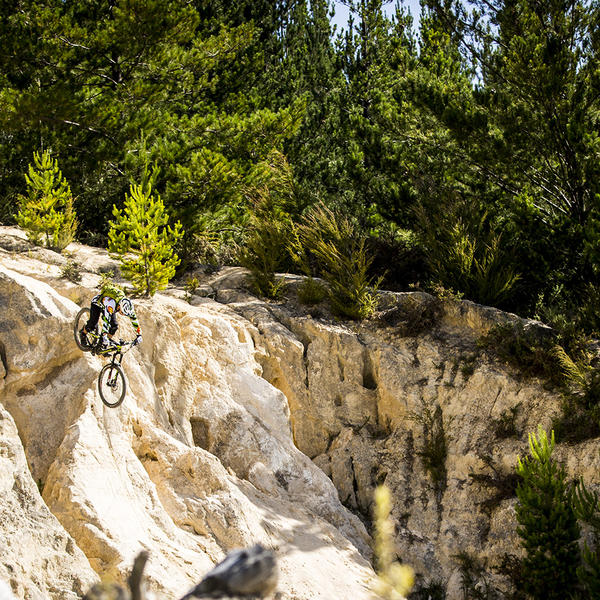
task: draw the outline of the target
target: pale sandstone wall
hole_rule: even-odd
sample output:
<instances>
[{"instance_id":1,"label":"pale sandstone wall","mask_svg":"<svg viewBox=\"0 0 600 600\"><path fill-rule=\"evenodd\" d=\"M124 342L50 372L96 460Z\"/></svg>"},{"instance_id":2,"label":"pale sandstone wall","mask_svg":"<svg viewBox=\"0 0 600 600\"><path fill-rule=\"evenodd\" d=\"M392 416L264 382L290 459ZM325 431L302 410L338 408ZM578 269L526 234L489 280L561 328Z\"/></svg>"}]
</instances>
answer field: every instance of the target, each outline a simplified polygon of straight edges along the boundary
<instances>
[{"instance_id":1,"label":"pale sandstone wall","mask_svg":"<svg viewBox=\"0 0 600 600\"><path fill-rule=\"evenodd\" d=\"M513 497L486 504L496 493L469 475L494 475L485 462L490 461L501 476L513 473L517 457L527 452L527 434L540 424L547 428L560 410L560 398L537 381L524 379L480 355L474 360L476 340L494 324L519 320L514 316L467 302L446 302L437 317L421 328L410 319L427 319L432 298L424 294L386 294L383 318L362 324L337 323L326 314L312 317L293 303L293 276L288 303L267 303L248 295L242 269L227 269L203 279L202 293L217 300L196 296L188 305L180 288L136 303L144 330L144 344L124 358L131 388L122 408L104 408L94 386L102 362L77 350L69 327L76 310L92 297L98 270L115 264L103 252L76 245L70 247L87 269L80 286L59 278L65 258L39 249L28 252L18 231L10 229L13 251L0 250L0 303L8 307L0 317L0 403L17 425L28 468L21 471L35 497L38 481L44 496L35 498L73 546L58 569L33 568L28 551L8 553L10 567L0 577L10 582L18 598L27 598L25 589L40 589L40 598L62 598L100 573L121 581L141 547L152 552L147 571L152 588L164 598L175 598L230 549L259 541L279 551L283 598L369 598L369 539L362 523L370 520L374 485L385 483L393 490L397 556L417 569L420 583L442 582L450 600L462 599L458 552L468 552L487 570L486 578L501 591L507 582L493 570L504 553L519 554ZM600 483L600 443L591 441L557 451L573 477L581 475L592 485ZM424 468L420 454L432 429L442 426L448 452L437 484ZM499 437L497 423L517 406L517 437ZM38 554L46 559L53 554L42 538ZM523 325L545 335L542 325L527 321ZM0 542L7 533L0 522Z\"/></svg>"},{"instance_id":2,"label":"pale sandstone wall","mask_svg":"<svg viewBox=\"0 0 600 600\"><path fill-rule=\"evenodd\" d=\"M299 449L314 460L333 481L344 504L368 520L372 512L374 486L384 483L392 490L397 533L396 546L398 556L416 569L423 586L437 581L446 586L449 600L463 599L458 553L469 553L486 571L486 580L502 592L508 590L508 581L495 571L504 554L521 555L515 515L515 496L493 501L499 490L476 481L470 474L503 478L513 474L518 457L528 453L527 435L540 425L549 430L553 418L561 412L561 396L548 390L541 381L524 378L486 358L476 347L477 340L495 324L518 323L544 337L549 329L534 321L522 321L515 316L465 301L447 302L437 308L441 311L422 331L403 322L403 315L427 315L423 309L435 301L423 293L386 294L387 311L397 311L397 323L384 311L383 318L363 323L337 323L329 318L313 318L291 303L258 303L244 292L240 273L231 272L227 277L218 275L208 282L213 294L256 325L256 342L264 377L286 394L290 406L293 435ZM600 440L592 440L573 446L558 445L556 456L565 461L571 477L583 476L592 488L600 484ZM435 483L421 460L425 439L441 425L447 445L447 456L442 465L440 481ZM499 423L516 408L516 436L504 437L497 433ZM288 277L291 289L298 282Z\"/></svg>"},{"instance_id":3,"label":"pale sandstone wall","mask_svg":"<svg viewBox=\"0 0 600 600\"><path fill-rule=\"evenodd\" d=\"M36 250L27 254L0 249L0 339L3 371L0 379L1 485L4 490L0 510L0 579L10 586L17 599L74 599L100 576L123 582L136 554L145 547L151 554L146 570L149 587L163 600L178 598L231 549L259 542L277 551L281 574L280 590L282 599L370 598L369 538L361 521L341 505L335 488L323 471L293 445L286 396L260 376L261 369L255 358L254 325L213 301L197 308L167 295L136 302L145 341L123 359L130 387L122 407L110 410L101 403L95 384L102 361L78 350L72 337L72 321L79 307L90 299L99 276L87 273L79 286L59 278L64 257ZM107 264L106 258L74 245L74 252L86 252L88 270Z\"/></svg>"}]
</instances>

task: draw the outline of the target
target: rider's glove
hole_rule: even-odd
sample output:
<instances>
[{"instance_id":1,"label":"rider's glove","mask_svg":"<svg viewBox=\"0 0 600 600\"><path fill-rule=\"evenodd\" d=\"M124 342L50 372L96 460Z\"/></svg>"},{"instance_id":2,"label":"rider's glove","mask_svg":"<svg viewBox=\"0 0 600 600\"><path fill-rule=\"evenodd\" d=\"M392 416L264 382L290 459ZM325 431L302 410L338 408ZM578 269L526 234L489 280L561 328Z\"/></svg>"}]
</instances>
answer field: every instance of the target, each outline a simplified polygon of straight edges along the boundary
<instances>
[{"instance_id":1,"label":"rider's glove","mask_svg":"<svg viewBox=\"0 0 600 600\"><path fill-rule=\"evenodd\" d=\"M133 344L134 346L138 345L142 342L142 338L141 334L138 334L135 339Z\"/></svg>"}]
</instances>

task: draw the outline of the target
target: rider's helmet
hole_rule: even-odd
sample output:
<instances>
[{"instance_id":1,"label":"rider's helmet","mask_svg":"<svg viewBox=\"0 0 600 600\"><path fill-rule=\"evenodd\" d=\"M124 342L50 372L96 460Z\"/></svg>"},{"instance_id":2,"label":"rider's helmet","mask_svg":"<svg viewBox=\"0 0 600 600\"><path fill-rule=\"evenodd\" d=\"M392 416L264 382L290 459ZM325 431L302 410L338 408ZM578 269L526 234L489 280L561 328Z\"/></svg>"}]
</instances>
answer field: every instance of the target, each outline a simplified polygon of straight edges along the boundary
<instances>
[{"instance_id":1,"label":"rider's helmet","mask_svg":"<svg viewBox=\"0 0 600 600\"><path fill-rule=\"evenodd\" d=\"M105 297L109 297L115 300L117 307L121 301L125 298L125 293L123 289L119 286L111 282L108 282L103 285L101 289L101 295Z\"/></svg>"}]
</instances>

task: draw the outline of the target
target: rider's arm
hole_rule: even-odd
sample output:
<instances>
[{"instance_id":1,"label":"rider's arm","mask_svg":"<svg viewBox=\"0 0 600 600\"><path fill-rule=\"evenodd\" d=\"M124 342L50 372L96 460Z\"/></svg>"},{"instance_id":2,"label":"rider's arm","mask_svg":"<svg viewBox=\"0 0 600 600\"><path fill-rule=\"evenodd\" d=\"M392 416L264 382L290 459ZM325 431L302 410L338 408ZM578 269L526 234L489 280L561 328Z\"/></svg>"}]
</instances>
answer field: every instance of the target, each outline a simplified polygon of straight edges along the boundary
<instances>
[{"instance_id":1,"label":"rider's arm","mask_svg":"<svg viewBox=\"0 0 600 600\"><path fill-rule=\"evenodd\" d=\"M129 317L134 328L136 332L136 335L140 336L141 334L141 330L135 311L132 306L132 311Z\"/></svg>"}]
</instances>

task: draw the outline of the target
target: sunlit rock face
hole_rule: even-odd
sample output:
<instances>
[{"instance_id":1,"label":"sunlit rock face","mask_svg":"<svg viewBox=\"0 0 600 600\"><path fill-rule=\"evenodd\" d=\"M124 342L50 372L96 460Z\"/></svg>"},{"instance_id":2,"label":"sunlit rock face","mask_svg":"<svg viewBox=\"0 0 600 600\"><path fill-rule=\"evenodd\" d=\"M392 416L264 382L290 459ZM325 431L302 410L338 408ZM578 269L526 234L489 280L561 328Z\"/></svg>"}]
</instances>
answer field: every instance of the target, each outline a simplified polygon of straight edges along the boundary
<instances>
[{"instance_id":1,"label":"sunlit rock face","mask_svg":"<svg viewBox=\"0 0 600 600\"><path fill-rule=\"evenodd\" d=\"M75 285L60 276L67 259L47 251L7 248L6 240L26 244L20 231L3 228L0 233L0 365L0 484L3 490L0 512L0 540L3 548L0 577L17 599L75 599L101 578L124 584L135 556L144 548L151 554L145 572L147 585L157 598L178 599L232 549L259 543L277 552L280 574L279 592L282 598L370 598L370 541L362 521L342 505L328 476L293 444L287 397L262 377L254 343L255 326L226 307L210 300L198 307L165 294L135 302L145 338L141 346L126 354L123 363L128 380L128 393L121 407L110 409L100 401L96 380L103 361L79 350L73 341L72 322L79 308L89 302L100 279L95 271L112 265L105 255L74 244L68 249L85 264L82 281ZM123 323L120 334L127 338L127 323Z\"/></svg>"},{"instance_id":2,"label":"sunlit rock face","mask_svg":"<svg viewBox=\"0 0 600 600\"><path fill-rule=\"evenodd\" d=\"M367 521L372 513L374 488L383 483L393 491L397 555L415 568L421 588L440 583L451 600L464 598L460 555L471 557L477 568L481 567L479 585L490 585L503 594L511 588L508 578L497 571L505 555L522 556L515 515L515 466L519 457L528 453L528 434L541 426L549 430L555 417L561 413L561 397L538 380L529 379L489 358L476 344L493 326L515 324L542 338L550 332L543 324L466 301L440 302L424 293L385 294L378 318L363 323L335 322L319 307L312 316L292 302L267 304L258 302L243 292L240 275L232 271L227 277L215 275L209 283L215 295L253 323L259 336L255 338L264 377L286 395L290 408L292 432L298 448L320 466L335 484L342 503ZM600 485L600 445L596 439L573 446L559 445L555 452L573 478L583 475L592 488ZM290 276L288 297L293 299L296 280Z\"/></svg>"},{"instance_id":3,"label":"sunlit rock face","mask_svg":"<svg viewBox=\"0 0 600 600\"><path fill-rule=\"evenodd\" d=\"M0 580L9 585L16 598L70 598L101 577L123 584L139 550L148 549L147 584L159 599L178 599L232 549L259 543L277 552L280 573L278 590L283 600L371 599L371 521L374 488L382 482L392 490L396 556L416 569L418 587L442 586L448 600L463 599L460 555L471 557L480 570L478 586L490 585L502 594L510 588L507 577L496 571L504 555L522 556L515 520L514 469L518 457L528 453L527 436L540 425L548 429L561 410L561 398L537 380L527 379L483 354L476 343L493 325L517 322L541 337L548 334L543 325L465 301L440 302L424 293L383 294L378 316L362 324L334 320L323 305L309 310L295 301L299 278L287 276L289 287L284 302L265 302L249 294L244 270L230 267L210 275L199 274L199 292L191 298L176 285L150 299L135 299L145 341L123 358L129 392L119 409L103 406L95 382L103 361L76 349L71 326L75 314L94 294L102 272L118 266L103 251L73 244L67 249L82 265L82 280L75 284L60 276L68 258L28 246L21 231L0 227L0 462L0 483L10 499L0 509L0 540L8 549L0 564ZM600 482L600 443L591 440L574 446L557 446L556 456L565 461L570 478L582 475L595 490ZM123 322L121 336L132 335Z\"/></svg>"}]
</instances>

